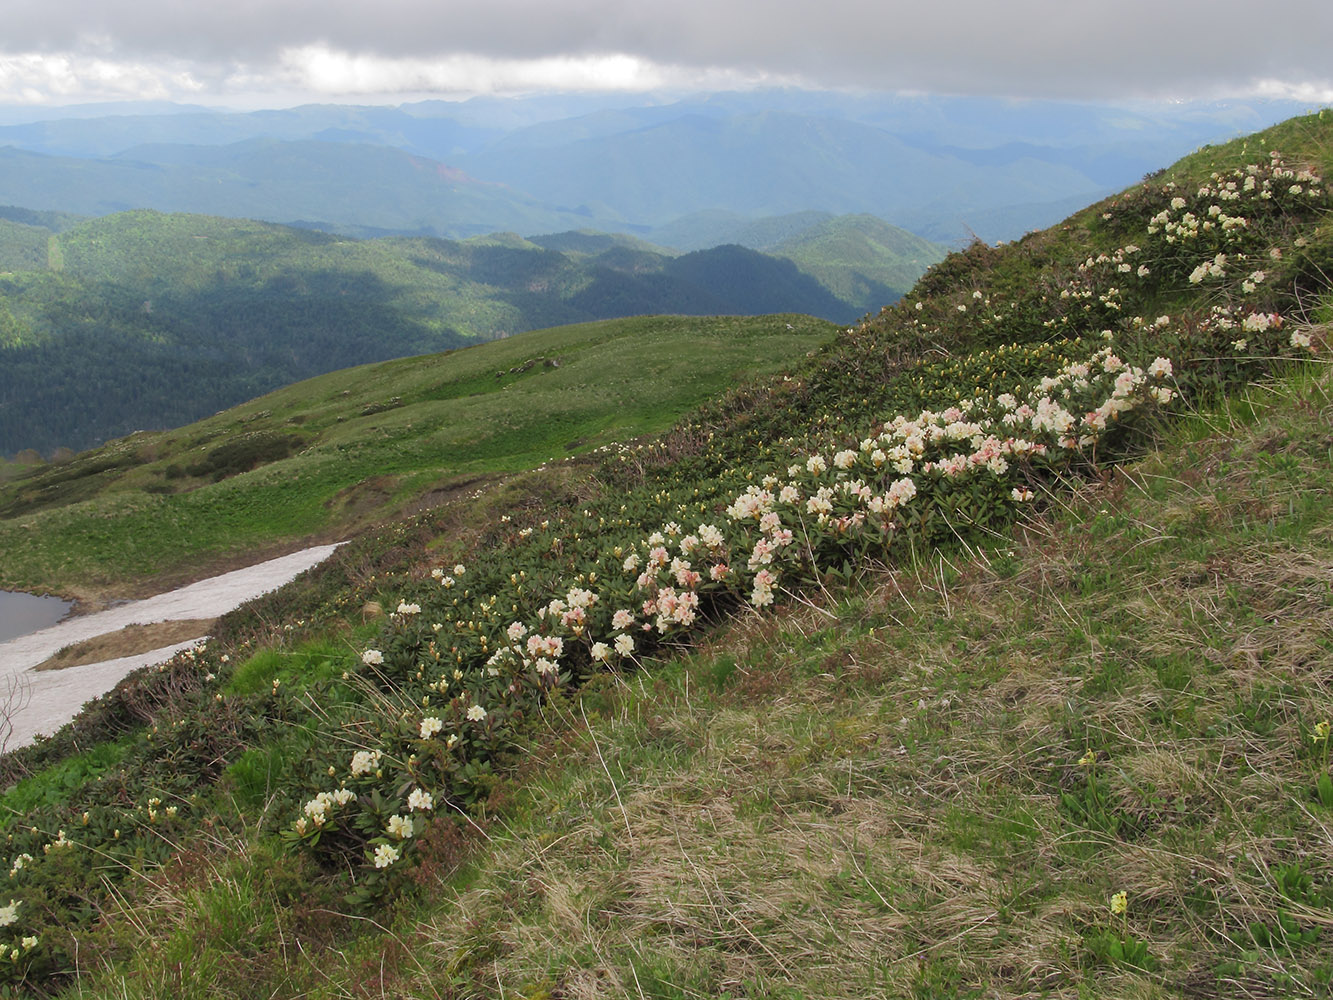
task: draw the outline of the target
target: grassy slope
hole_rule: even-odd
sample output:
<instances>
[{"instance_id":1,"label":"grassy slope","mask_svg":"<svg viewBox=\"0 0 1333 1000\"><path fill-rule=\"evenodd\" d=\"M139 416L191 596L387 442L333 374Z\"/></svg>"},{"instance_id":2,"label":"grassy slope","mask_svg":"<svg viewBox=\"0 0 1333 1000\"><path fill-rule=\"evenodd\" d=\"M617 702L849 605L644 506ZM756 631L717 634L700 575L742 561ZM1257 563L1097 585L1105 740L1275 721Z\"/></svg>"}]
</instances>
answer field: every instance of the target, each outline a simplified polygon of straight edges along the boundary
<instances>
[{"instance_id":1,"label":"grassy slope","mask_svg":"<svg viewBox=\"0 0 1333 1000\"><path fill-rule=\"evenodd\" d=\"M210 566L318 538L338 538L463 480L531 468L551 460L665 428L684 411L748 375L775 371L831 337L832 325L806 317L784 316L749 319L656 317L612 321L540 331L447 354L386 362L316 377L178 430L132 436L80 456L71 463L18 480L0 491L6 517L0 521L0 585L86 594L140 592L184 576L206 576ZM207 463L209 452L226 443L290 438L294 454L217 482L184 471Z\"/></svg>"},{"instance_id":2,"label":"grassy slope","mask_svg":"<svg viewBox=\"0 0 1333 1000\"><path fill-rule=\"evenodd\" d=\"M932 560L773 617L738 620L692 656L590 691L551 720L535 769L470 865L338 958L315 967L302 959L266 983L315 995L713 997L1326 995L1333 971L1328 815L1312 797L1317 763L1307 731L1333 707L1326 670L1333 630L1330 379L1325 373L1252 393L1249 403L1196 420L1160 452L1063 501L1054 515L1022 524L1011 546ZM1121 932L1107 900L1128 893L1128 934L1145 944L1147 970L1097 960L1101 932ZM186 938L208 926L208 905L228 907L232 886L160 915L153 932ZM1133 827L1118 834L1075 813L1090 773L1100 784L1104 813ZM246 963L215 950L218 970L200 974L195 989ZM1319 938L1282 940L1280 913ZM264 911L271 949L287 914ZM158 960L140 959L140 975L160 972ZM117 991L126 983L119 972L98 982Z\"/></svg>"},{"instance_id":3,"label":"grassy slope","mask_svg":"<svg viewBox=\"0 0 1333 1000\"><path fill-rule=\"evenodd\" d=\"M17 881L22 923L51 937L20 957L40 983L44 956L80 956L67 996L956 996L1278 996L1328 993L1333 855L1316 783L1327 762L1315 725L1328 718L1329 590L1330 385L1319 361L1207 406L1198 401L1233 371L1197 333L1219 289L1195 289L1162 261L1136 306L1182 317L1161 335L1111 320L1130 347L1151 353L1176 336L1177 377L1200 411L1168 425L1159 451L1087 483L1037 475L1046 515L948 523L971 540L901 555L894 568L867 561L848 583L818 576L776 613L746 613L694 638L694 651L672 661L664 646L648 671L600 675L575 694L546 700L495 772L451 772L457 822L435 821L412 846L412 862L379 876L363 852L412 783L432 781L440 747L415 735L426 710L457 716L480 695L501 713L480 658L468 659L464 696L421 704L424 655L406 613L381 628L359 621L362 600L420 599L454 643L473 643L485 592L544 602L584 531L604 548L642 529L613 521L617 503L643 518L691 518L762 470L851 439L867 416L1017 378L1050 362L1048 347L1003 348L1020 331L1039 344L1087 321L1059 295L1089 251L1110 250L1142 226L1144 203L1127 194L1003 252L980 246L943 262L904 305L841 339L786 379L711 407L666 438L676 462L638 452L647 476L607 491L577 463L529 478L530 495L511 489L385 530L351 557L369 563L356 588L325 572L228 620L207 660L223 687L185 660L131 682L55 741L4 762L10 777L46 768L5 794L11 836L39 851L58 825L100 854L58 848ZM386 746L385 778L351 779L369 834L337 827L352 849L286 853L274 837L357 748ZM1309 267L1333 246L1324 205L1283 234L1293 281L1317 346L1326 346L1333 300ZM1274 130L1264 142L1333 169L1326 126L1311 118ZM451 599L424 571L484 543ZM1235 145L1180 166L1174 175L1191 189ZM497 509L537 528L530 551L494 522ZM386 650L383 687L355 656L372 643ZM523 565L538 594L505 575ZM1128 894L1123 918L1107 908L1116 891Z\"/></svg>"},{"instance_id":4,"label":"grassy slope","mask_svg":"<svg viewBox=\"0 0 1333 1000\"><path fill-rule=\"evenodd\" d=\"M1326 928L1333 899L1327 814L1313 798L1318 761L1307 733L1333 706L1326 670L1333 632L1330 379L1323 371L1252 392L1247 401L1191 421L1161 451L1060 499L1051 515L1022 523L1012 541L876 575L773 617L742 616L694 653L622 679L597 682L553 710L486 832L443 847L420 876L431 889L360 923L284 905L296 891L291 859L236 833L220 833L192 856L213 873L204 885L174 867L143 886L148 902L107 915L121 948L136 956L91 976L66 996L182 997L220 996L605 997L1274 996L1327 995L1333 964ZM1097 958L1107 930L1144 943L1146 969ZM1099 782L1102 814L1128 826L1116 833L1078 813L1090 774ZM1111 917L1107 900L1128 893L1127 923Z\"/></svg>"}]
</instances>

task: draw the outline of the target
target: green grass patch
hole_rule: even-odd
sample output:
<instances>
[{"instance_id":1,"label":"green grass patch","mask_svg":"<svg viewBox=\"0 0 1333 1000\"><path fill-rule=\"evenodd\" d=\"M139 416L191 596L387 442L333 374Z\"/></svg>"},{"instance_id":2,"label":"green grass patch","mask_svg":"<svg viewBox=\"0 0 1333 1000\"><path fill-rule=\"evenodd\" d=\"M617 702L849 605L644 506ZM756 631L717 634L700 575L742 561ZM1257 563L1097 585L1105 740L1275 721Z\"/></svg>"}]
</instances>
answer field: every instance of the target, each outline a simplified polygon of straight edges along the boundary
<instances>
[{"instance_id":1,"label":"green grass patch","mask_svg":"<svg viewBox=\"0 0 1333 1000\"><path fill-rule=\"evenodd\" d=\"M0 830L23 823L26 817L44 807L57 807L64 804L71 792L109 772L124 757L127 748L123 744L107 742L75 755L67 757L38 773L22 779L4 791L0 799Z\"/></svg>"},{"instance_id":2,"label":"green grass patch","mask_svg":"<svg viewBox=\"0 0 1333 1000\"><path fill-rule=\"evenodd\" d=\"M223 685L223 692L241 695L256 695L272 689L274 685L300 688L315 687L336 680L351 667L355 658L351 650L330 640L320 639L290 648L277 648L261 650L236 666ZM346 687L329 689L331 695L348 692Z\"/></svg>"},{"instance_id":3,"label":"green grass patch","mask_svg":"<svg viewBox=\"0 0 1333 1000\"><path fill-rule=\"evenodd\" d=\"M0 544L6 552L0 583L18 590L42 585L61 591L117 591L147 578L198 575L201 568L243 552L288 547L313 535L337 537L392 513L462 476L508 474L664 429L685 411L736 382L787 367L833 336L833 325L804 316L751 318L646 317L541 331L446 354L365 366L305 381L186 428L114 442L61 468L35 470L0 488Z\"/></svg>"}]
</instances>

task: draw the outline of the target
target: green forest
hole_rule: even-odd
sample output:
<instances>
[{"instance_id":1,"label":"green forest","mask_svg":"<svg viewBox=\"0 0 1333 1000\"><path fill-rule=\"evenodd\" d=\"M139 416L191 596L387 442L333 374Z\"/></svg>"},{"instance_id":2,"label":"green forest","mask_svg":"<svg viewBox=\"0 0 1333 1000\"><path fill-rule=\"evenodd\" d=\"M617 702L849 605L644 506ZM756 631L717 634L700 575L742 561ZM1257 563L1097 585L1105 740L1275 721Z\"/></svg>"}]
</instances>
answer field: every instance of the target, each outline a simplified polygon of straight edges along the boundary
<instances>
[{"instance_id":1,"label":"green forest","mask_svg":"<svg viewBox=\"0 0 1333 1000\"><path fill-rule=\"evenodd\" d=\"M61 447L79 450L140 430L178 426L305 377L372 361L437 352L540 328L591 320L669 312L693 316L797 312L846 323L865 312L868 292L877 303L901 293L930 260L903 265L885 282L889 262L859 246L856 260L842 269L821 258L817 278L789 259L733 245L678 255L629 238L572 234L547 246L505 233L462 241L407 237L364 239L249 221L137 211L81 222L66 215L9 209L0 214L0 456L32 449L48 456Z\"/></svg>"}]
</instances>

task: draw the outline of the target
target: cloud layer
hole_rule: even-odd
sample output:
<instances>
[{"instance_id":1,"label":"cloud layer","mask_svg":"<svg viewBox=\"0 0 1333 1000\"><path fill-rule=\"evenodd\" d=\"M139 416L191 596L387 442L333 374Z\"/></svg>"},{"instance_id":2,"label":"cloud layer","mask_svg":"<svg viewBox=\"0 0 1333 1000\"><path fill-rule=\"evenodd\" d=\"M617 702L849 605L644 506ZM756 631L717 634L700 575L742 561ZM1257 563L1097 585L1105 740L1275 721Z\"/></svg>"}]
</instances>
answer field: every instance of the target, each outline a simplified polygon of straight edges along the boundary
<instances>
[{"instance_id":1,"label":"cloud layer","mask_svg":"<svg viewBox=\"0 0 1333 1000\"><path fill-rule=\"evenodd\" d=\"M638 89L785 84L1050 98L1185 98L1261 93L1326 101L1333 93L1333 65L1326 40L1333 37L1333 5L1320 0L1277 0L1262 6L1228 0L1122 0L1117 4L1031 0L933 0L932 4L852 0L676 0L661 5L634 0L447 0L237 0L219 5L172 0L11 0L0 50L0 100L79 99L95 95L225 99L230 94L285 91L332 97L427 92L454 94L566 89Z\"/></svg>"}]
</instances>

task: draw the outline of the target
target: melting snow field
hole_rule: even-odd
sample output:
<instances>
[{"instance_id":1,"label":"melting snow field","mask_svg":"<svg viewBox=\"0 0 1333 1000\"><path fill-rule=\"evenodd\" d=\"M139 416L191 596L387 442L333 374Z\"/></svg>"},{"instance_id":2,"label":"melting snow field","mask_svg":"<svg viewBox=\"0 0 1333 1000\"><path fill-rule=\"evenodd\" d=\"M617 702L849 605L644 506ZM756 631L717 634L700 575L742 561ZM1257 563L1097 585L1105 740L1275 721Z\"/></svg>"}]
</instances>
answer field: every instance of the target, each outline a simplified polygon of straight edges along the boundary
<instances>
[{"instance_id":1,"label":"melting snow field","mask_svg":"<svg viewBox=\"0 0 1333 1000\"><path fill-rule=\"evenodd\" d=\"M162 662L178 650L198 644L204 636L133 656L59 670L33 671L33 667L69 644L120 630L131 624L149 624L174 620L218 617L254 598L275 589L328 557L338 545L314 547L201 581L168 592L89 615L70 618L55 625L0 644L0 716L8 718L8 728L0 721L0 750L12 749L30 742L37 734L50 734L74 717L87 700L111 690L122 678L137 668Z\"/></svg>"}]
</instances>

